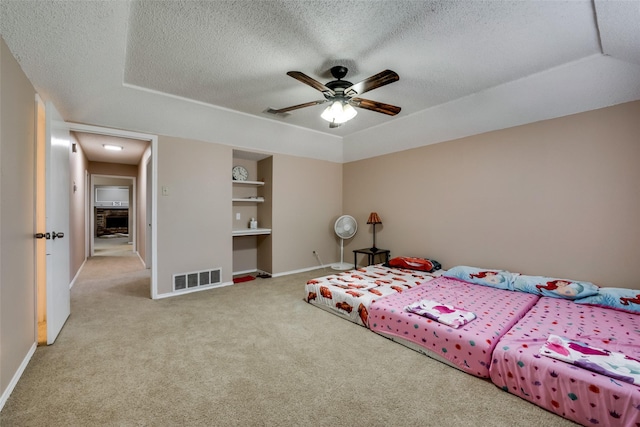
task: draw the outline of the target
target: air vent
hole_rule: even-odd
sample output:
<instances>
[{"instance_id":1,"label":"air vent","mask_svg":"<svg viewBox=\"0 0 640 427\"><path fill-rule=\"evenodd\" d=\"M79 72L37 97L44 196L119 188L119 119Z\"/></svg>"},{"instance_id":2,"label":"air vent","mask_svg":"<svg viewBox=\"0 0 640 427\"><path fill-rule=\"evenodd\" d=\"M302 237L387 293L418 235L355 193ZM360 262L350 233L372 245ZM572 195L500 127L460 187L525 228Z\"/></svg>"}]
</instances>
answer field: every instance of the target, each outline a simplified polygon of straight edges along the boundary
<instances>
[{"instance_id":1,"label":"air vent","mask_svg":"<svg viewBox=\"0 0 640 427\"><path fill-rule=\"evenodd\" d=\"M173 276L173 290L178 291L217 285L221 283L221 271L220 267L215 269L194 272L175 274Z\"/></svg>"}]
</instances>

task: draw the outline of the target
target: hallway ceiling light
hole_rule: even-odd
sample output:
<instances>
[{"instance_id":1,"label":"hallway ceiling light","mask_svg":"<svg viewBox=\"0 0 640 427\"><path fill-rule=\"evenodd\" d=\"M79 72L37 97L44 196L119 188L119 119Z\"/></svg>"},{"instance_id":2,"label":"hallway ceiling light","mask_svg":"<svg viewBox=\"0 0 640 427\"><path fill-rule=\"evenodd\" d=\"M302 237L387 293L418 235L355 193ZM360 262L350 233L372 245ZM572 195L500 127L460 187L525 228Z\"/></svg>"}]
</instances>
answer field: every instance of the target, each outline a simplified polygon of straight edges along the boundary
<instances>
[{"instance_id":1,"label":"hallway ceiling light","mask_svg":"<svg viewBox=\"0 0 640 427\"><path fill-rule=\"evenodd\" d=\"M123 147L122 146L107 144L103 144L104 149L114 151L122 151L123 149Z\"/></svg>"}]
</instances>

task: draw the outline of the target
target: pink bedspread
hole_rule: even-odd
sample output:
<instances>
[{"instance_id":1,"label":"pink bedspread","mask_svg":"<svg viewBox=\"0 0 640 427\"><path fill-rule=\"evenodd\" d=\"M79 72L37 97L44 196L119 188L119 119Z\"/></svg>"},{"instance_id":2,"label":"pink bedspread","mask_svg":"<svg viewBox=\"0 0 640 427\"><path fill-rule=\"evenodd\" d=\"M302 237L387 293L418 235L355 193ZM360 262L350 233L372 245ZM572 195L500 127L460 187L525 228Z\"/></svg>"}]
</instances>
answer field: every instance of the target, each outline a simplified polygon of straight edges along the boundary
<instances>
[{"instance_id":1,"label":"pink bedspread","mask_svg":"<svg viewBox=\"0 0 640 427\"><path fill-rule=\"evenodd\" d=\"M496 347L490 370L491 380L499 387L559 415L585 425L612 426L640 426L640 387L572 365L562 361L540 355L539 352L550 333L614 352L619 352L636 359L640 358L640 316L603 308L577 304L568 300L542 297L529 313L502 338Z\"/></svg>"},{"instance_id":2,"label":"pink bedspread","mask_svg":"<svg viewBox=\"0 0 640 427\"><path fill-rule=\"evenodd\" d=\"M535 295L498 289L480 285L476 285L449 278L440 277L417 287L396 295L391 295L372 304L369 311L369 325L372 331L391 337L398 337L423 347L427 354L431 353L443 358L454 366L470 374L484 378L488 378L492 352L499 338L512 327L540 297ZM406 312L404 307L422 299L428 299L455 306L474 313L478 317L457 329L418 315Z\"/></svg>"}]
</instances>

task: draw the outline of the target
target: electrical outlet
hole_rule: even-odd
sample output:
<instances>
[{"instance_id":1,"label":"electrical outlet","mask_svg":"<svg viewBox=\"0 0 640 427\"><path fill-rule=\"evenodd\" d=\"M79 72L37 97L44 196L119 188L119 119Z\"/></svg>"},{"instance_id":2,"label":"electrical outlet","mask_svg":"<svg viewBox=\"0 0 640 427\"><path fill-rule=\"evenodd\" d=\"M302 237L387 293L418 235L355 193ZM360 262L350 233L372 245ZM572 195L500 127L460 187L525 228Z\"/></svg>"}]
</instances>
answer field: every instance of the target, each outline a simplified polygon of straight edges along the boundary
<instances>
[{"instance_id":1,"label":"electrical outlet","mask_svg":"<svg viewBox=\"0 0 640 427\"><path fill-rule=\"evenodd\" d=\"M236 213L236 220L240 220L241 219L241 215L238 211L238 213Z\"/></svg>"}]
</instances>

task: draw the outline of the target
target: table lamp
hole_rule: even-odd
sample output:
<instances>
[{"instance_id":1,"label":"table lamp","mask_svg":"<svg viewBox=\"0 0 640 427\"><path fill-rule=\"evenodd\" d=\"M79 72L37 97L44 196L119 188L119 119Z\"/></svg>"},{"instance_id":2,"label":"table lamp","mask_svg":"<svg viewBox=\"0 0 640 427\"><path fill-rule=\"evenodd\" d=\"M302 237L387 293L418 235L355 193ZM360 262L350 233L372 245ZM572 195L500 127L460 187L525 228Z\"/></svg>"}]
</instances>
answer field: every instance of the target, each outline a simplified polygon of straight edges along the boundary
<instances>
[{"instance_id":1,"label":"table lamp","mask_svg":"<svg viewBox=\"0 0 640 427\"><path fill-rule=\"evenodd\" d=\"M375 212L371 212L367 221L367 224L372 224L373 226L373 246L374 247L370 248L372 252L376 252L378 249L376 246L376 238L375 240L376 233L376 229L375 231L376 224L382 224L381 220L377 213Z\"/></svg>"}]
</instances>

